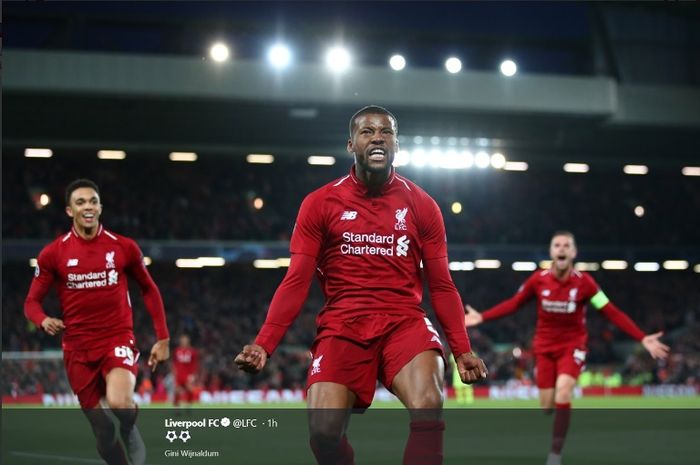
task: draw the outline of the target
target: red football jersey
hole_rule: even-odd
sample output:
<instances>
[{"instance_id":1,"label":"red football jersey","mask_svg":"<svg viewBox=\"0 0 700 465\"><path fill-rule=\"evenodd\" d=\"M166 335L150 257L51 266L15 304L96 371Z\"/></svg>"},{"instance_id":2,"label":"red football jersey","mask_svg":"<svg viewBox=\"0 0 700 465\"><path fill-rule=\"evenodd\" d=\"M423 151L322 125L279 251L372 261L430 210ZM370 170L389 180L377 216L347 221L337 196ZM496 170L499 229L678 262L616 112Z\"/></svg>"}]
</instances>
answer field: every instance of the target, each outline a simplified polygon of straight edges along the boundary
<instances>
[{"instance_id":1,"label":"red football jersey","mask_svg":"<svg viewBox=\"0 0 700 465\"><path fill-rule=\"evenodd\" d=\"M512 312L535 296L537 300L537 320L533 346L535 352L549 351L565 345L575 345L584 348L587 342L586 317L586 306L592 297L598 293L600 289L598 285L588 273L573 270L565 281L560 281L548 270L536 270L519 289L515 296L488 310L483 312L484 321L496 318Z\"/></svg>"},{"instance_id":2,"label":"red football jersey","mask_svg":"<svg viewBox=\"0 0 700 465\"><path fill-rule=\"evenodd\" d=\"M432 198L418 186L393 171L377 196L369 196L365 185L355 177L354 165L350 174L326 185L308 195L302 203L291 240L290 249L293 254L304 254L317 258L317 274L326 297L326 303L318 318L318 326L322 328L334 321L380 312L400 315L409 312L424 313L420 306L423 295L421 260L447 257L445 230L440 209Z\"/></svg>"},{"instance_id":3,"label":"red football jersey","mask_svg":"<svg viewBox=\"0 0 700 465\"><path fill-rule=\"evenodd\" d=\"M174 350L173 359L173 368L177 378L186 377L199 371L199 355L198 350L192 347L178 347Z\"/></svg>"},{"instance_id":4,"label":"red football jersey","mask_svg":"<svg viewBox=\"0 0 700 465\"><path fill-rule=\"evenodd\" d=\"M106 230L100 225L97 235L89 241L80 237L74 229L53 241L42 250L38 258L35 273L25 305L25 314L39 327L46 316L41 307L41 302L52 285L56 284L66 330L63 337L63 349L68 350L88 349L98 347L113 336L133 333L132 309L128 289L127 274L136 279L143 292L147 307L152 317L158 339L169 338L165 319L162 300L158 291L143 263L142 254L138 246L133 240Z\"/></svg>"}]
</instances>

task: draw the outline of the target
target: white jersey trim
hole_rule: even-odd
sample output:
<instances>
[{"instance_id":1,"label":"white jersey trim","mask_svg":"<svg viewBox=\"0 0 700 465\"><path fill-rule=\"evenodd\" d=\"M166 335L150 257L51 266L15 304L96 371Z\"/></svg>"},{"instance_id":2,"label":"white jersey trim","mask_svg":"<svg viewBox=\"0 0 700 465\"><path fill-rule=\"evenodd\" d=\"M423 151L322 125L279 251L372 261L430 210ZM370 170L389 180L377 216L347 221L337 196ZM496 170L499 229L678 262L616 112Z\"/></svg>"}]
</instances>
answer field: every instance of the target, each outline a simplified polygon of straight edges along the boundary
<instances>
[{"instance_id":1,"label":"white jersey trim","mask_svg":"<svg viewBox=\"0 0 700 465\"><path fill-rule=\"evenodd\" d=\"M339 186L341 184L348 178L351 176L349 175L346 176L340 179L337 183L333 184L333 187Z\"/></svg>"},{"instance_id":2,"label":"white jersey trim","mask_svg":"<svg viewBox=\"0 0 700 465\"><path fill-rule=\"evenodd\" d=\"M582 275L578 270L574 269L573 272L574 275L578 277L581 277Z\"/></svg>"},{"instance_id":3,"label":"white jersey trim","mask_svg":"<svg viewBox=\"0 0 700 465\"><path fill-rule=\"evenodd\" d=\"M405 181L397 175L395 175L396 180L397 179L404 184L405 187L410 191L411 191L411 189L407 183L406 181Z\"/></svg>"},{"instance_id":4,"label":"white jersey trim","mask_svg":"<svg viewBox=\"0 0 700 465\"><path fill-rule=\"evenodd\" d=\"M69 239L73 232L72 231L72 230L69 232L63 237L62 242L64 242Z\"/></svg>"},{"instance_id":5,"label":"white jersey trim","mask_svg":"<svg viewBox=\"0 0 700 465\"><path fill-rule=\"evenodd\" d=\"M549 273L549 270L543 270L540 274L540 276L543 276Z\"/></svg>"},{"instance_id":6,"label":"white jersey trim","mask_svg":"<svg viewBox=\"0 0 700 465\"><path fill-rule=\"evenodd\" d=\"M114 240L117 240L117 237L110 233L111 232L105 231L104 232L105 234Z\"/></svg>"}]
</instances>

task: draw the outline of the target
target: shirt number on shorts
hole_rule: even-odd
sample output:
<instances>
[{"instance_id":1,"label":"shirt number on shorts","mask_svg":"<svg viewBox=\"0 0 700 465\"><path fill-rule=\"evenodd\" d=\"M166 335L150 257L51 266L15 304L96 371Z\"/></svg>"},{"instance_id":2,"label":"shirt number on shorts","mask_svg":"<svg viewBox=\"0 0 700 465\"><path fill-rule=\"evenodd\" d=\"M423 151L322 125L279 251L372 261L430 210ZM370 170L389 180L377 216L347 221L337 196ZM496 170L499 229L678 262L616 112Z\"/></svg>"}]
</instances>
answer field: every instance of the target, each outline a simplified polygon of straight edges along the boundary
<instances>
[{"instance_id":1,"label":"shirt number on shorts","mask_svg":"<svg viewBox=\"0 0 700 465\"><path fill-rule=\"evenodd\" d=\"M135 359L134 354L131 348L127 346L119 346L114 348L114 353L117 358L124 358L123 363L129 366L133 366Z\"/></svg>"}]
</instances>

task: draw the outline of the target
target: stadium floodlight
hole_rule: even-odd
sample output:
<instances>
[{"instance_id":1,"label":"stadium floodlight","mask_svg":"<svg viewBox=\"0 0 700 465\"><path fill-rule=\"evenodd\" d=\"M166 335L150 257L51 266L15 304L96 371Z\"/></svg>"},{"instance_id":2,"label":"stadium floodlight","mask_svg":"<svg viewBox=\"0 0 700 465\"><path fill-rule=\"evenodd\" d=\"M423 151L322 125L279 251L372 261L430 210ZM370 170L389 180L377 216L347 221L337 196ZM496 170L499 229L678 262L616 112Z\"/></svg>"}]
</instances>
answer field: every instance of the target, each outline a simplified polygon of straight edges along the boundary
<instances>
[{"instance_id":1,"label":"stadium floodlight","mask_svg":"<svg viewBox=\"0 0 700 465\"><path fill-rule=\"evenodd\" d=\"M597 271L600 269L600 265L596 262L576 262L574 266L576 270L581 271Z\"/></svg>"},{"instance_id":2,"label":"stadium floodlight","mask_svg":"<svg viewBox=\"0 0 700 465\"><path fill-rule=\"evenodd\" d=\"M24 152L24 156L28 158L51 158L53 154L52 150L47 148L26 148Z\"/></svg>"},{"instance_id":3,"label":"stadium floodlight","mask_svg":"<svg viewBox=\"0 0 700 465\"><path fill-rule=\"evenodd\" d=\"M428 158L429 165L436 168L447 168L447 162L445 153L438 149L432 149Z\"/></svg>"},{"instance_id":4,"label":"stadium floodlight","mask_svg":"<svg viewBox=\"0 0 700 465\"><path fill-rule=\"evenodd\" d=\"M512 269L515 271L533 271L537 269L537 265L535 262L529 261L518 261L512 263Z\"/></svg>"},{"instance_id":5,"label":"stadium floodlight","mask_svg":"<svg viewBox=\"0 0 700 465\"><path fill-rule=\"evenodd\" d=\"M504 165L503 169L507 171L527 171L529 166L527 162L515 161L506 161L505 165Z\"/></svg>"},{"instance_id":6,"label":"stadium floodlight","mask_svg":"<svg viewBox=\"0 0 700 465\"><path fill-rule=\"evenodd\" d=\"M145 266L150 266L152 263L153 262L151 257L147 256L144 256L143 258L143 262Z\"/></svg>"},{"instance_id":7,"label":"stadium floodlight","mask_svg":"<svg viewBox=\"0 0 700 465\"><path fill-rule=\"evenodd\" d=\"M634 209L634 214L638 217L643 217L645 213L645 210L643 206L639 205L637 205Z\"/></svg>"},{"instance_id":8,"label":"stadium floodlight","mask_svg":"<svg viewBox=\"0 0 700 465\"><path fill-rule=\"evenodd\" d=\"M502 263L498 260L494 259L477 259L474 264L476 268L483 269L496 269L500 268L501 264Z\"/></svg>"},{"instance_id":9,"label":"stadium floodlight","mask_svg":"<svg viewBox=\"0 0 700 465\"><path fill-rule=\"evenodd\" d=\"M686 270L689 266L689 265L688 261L684 260L667 260L663 262L663 268L667 270Z\"/></svg>"},{"instance_id":10,"label":"stadium floodlight","mask_svg":"<svg viewBox=\"0 0 700 465\"><path fill-rule=\"evenodd\" d=\"M419 145L423 143L423 137L421 136L414 136L413 141L414 144Z\"/></svg>"},{"instance_id":11,"label":"stadium floodlight","mask_svg":"<svg viewBox=\"0 0 700 465\"><path fill-rule=\"evenodd\" d=\"M42 207L46 207L51 201L51 199L49 195L45 193L44 193L42 194L41 194L39 199L39 203L41 206Z\"/></svg>"},{"instance_id":12,"label":"stadium floodlight","mask_svg":"<svg viewBox=\"0 0 700 465\"><path fill-rule=\"evenodd\" d=\"M493 168L498 169L502 169L504 168L506 164L506 160L504 155L500 152L496 152L491 155L490 159L490 163Z\"/></svg>"},{"instance_id":13,"label":"stadium floodlight","mask_svg":"<svg viewBox=\"0 0 700 465\"><path fill-rule=\"evenodd\" d=\"M541 260L538 265L539 265L539 267L543 269L547 269L551 268L552 261L550 260Z\"/></svg>"},{"instance_id":14,"label":"stadium floodlight","mask_svg":"<svg viewBox=\"0 0 700 465\"><path fill-rule=\"evenodd\" d=\"M451 146L456 146L458 142L458 139L455 137L448 137L447 140L448 145Z\"/></svg>"},{"instance_id":15,"label":"stadium floodlight","mask_svg":"<svg viewBox=\"0 0 700 465\"><path fill-rule=\"evenodd\" d=\"M424 149L418 148L413 150L411 154L411 164L416 167L421 167L425 166L428 162L429 157L427 153Z\"/></svg>"},{"instance_id":16,"label":"stadium floodlight","mask_svg":"<svg viewBox=\"0 0 700 465\"><path fill-rule=\"evenodd\" d=\"M397 167L409 165L411 158L410 152L406 150L399 150L396 154L394 159L393 166Z\"/></svg>"},{"instance_id":17,"label":"stadium floodlight","mask_svg":"<svg viewBox=\"0 0 700 465\"><path fill-rule=\"evenodd\" d=\"M460 262L454 261L450 262L449 262L448 266L451 271L470 271L474 270L475 266L474 262L468 261L462 261Z\"/></svg>"},{"instance_id":18,"label":"stadium floodlight","mask_svg":"<svg viewBox=\"0 0 700 465\"><path fill-rule=\"evenodd\" d=\"M29 266L33 268L35 268L36 267L38 262L37 259L38 258L30 258L29 261Z\"/></svg>"},{"instance_id":19,"label":"stadium floodlight","mask_svg":"<svg viewBox=\"0 0 700 465\"><path fill-rule=\"evenodd\" d=\"M199 158L195 152L170 152L169 157L170 161L179 162L194 162Z\"/></svg>"},{"instance_id":20,"label":"stadium floodlight","mask_svg":"<svg viewBox=\"0 0 700 465\"><path fill-rule=\"evenodd\" d=\"M277 259L257 259L253 261L253 267L260 269L276 269L280 267L279 263Z\"/></svg>"},{"instance_id":21,"label":"stadium floodlight","mask_svg":"<svg viewBox=\"0 0 700 465\"><path fill-rule=\"evenodd\" d=\"M468 146L470 143L470 139L467 137L461 137L459 140L459 144L463 146Z\"/></svg>"},{"instance_id":22,"label":"stadium floodlight","mask_svg":"<svg viewBox=\"0 0 700 465\"><path fill-rule=\"evenodd\" d=\"M700 273L700 264L696 264L693 269L695 273Z\"/></svg>"},{"instance_id":23,"label":"stadium floodlight","mask_svg":"<svg viewBox=\"0 0 700 465\"><path fill-rule=\"evenodd\" d=\"M391 56L389 60L389 64L392 69L396 71L400 71L404 69L406 65L406 61L405 58L401 55L398 54Z\"/></svg>"},{"instance_id":24,"label":"stadium floodlight","mask_svg":"<svg viewBox=\"0 0 700 465\"><path fill-rule=\"evenodd\" d=\"M292 55L290 49L286 45L278 43L270 47L268 51L267 58L270 65L274 68L280 70L285 68L289 66L292 59Z\"/></svg>"},{"instance_id":25,"label":"stadium floodlight","mask_svg":"<svg viewBox=\"0 0 700 465\"><path fill-rule=\"evenodd\" d=\"M350 67L351 61L351 57L348 51L344 48L340 46L337 46L330 48L326 54L325 61L329 70L335 73L341 73L345 71Z\"/></svg>"},{"instance_id":26,"label":"stadium floodlight","mask_svg":"<svg viewBox=\"0 0 700 465\"><path fill-rule=\"evenodd\" d=\"M331 156L309 156L307 160L309 165L317 165L330 166L334 165L336 161L335 157Z\"/></svg>"},{"instance_id":27,"label":"stadium floodlight","mask_svg":"<svg viewBox=\"0 0 700 465\"><path fill-rule=\"evenodd\" d=\"M460 214L462 211L462 205L460 202L456 201L454 202L453 202L451 206L451 210L453 214Z\"/></svg>"},{"instance_id":28,"label":"stadium floodlight","mask_svg":"<svg viewBox=\"0 0 700 465\"><path fill-rule=\"evenodd\" d=\"M452 74L455 74L459 72L462 68L462 63L460 59L455 57L449 57L445 62L445 67L448 72Z\"/></svg>"},{"instance_id":29,"label":"stadium floodlight","mask_svg":"<svg viewBox=\"0 0 700 465\"><path fill-rule=\"evenodd\" d=\"M462 169L467 169L471 168L474 164L474 157L472 153L468 150L464 150L458 153L458 167Z\"/></svg>"},{"instance_id":30,"label":"stadium floodlight","mask_svg":"<svg viewBox=\"0 0 700 465\"><path fill-rule=\"evenodd\" d=\"M277 259L277 264L278 262L279 267L289 267L291 262L291 258L289 257L282 257Z\"/></svg>"},{"instance_id":31,"label":"stadium floodlight","mask_svg":"<svg viewBox=\"0 0 700 465\"><path fill-rule=\"evenodd\" d=\"M263 198L257 197L253 200L253 206L256 210L260 210L263 208L264 204Z\"/></svg>"},{"instance_id":32,"label":"stadium floodlight","mask_svg":"<svg viewBox=\"0 0 700 465\"><path fill-rule=\"evenodd\" d=\"M624 260L604 260L602 263L602 268L606 270L623 270L627 269L628 265L628 263Z\"/></svg>"},{"instance_id":33,"label":"stadium floodlight","mask_svg":"<svg viewBox=\"0 0 700 465\"><path fill-rule=\"evenodd\" d=\"M687 166L682 168L682 174L685 176L700 176L700 167L696 166Z\"/></svg>"},{"instance_id":34,"label":"stadium floodlight","mask_svg":"<svg viewBox=\"0 0 700 465\"><path fill-rule=\"evenodd\" d=\"M640 272L654 272L659 271L660 267L659 263L655 262L638 262L634 264L634 270Z\"/></svg>"},{"instance_id":35,"label":"stadium floodlight","mask_svg":"<svg viewBox=\"0 0 700 465\"><path fill-rule=\"evenodd\" d=\"M199 262L202 266L215 267L219 267L224 266L226 262L224 257L212 256L210 257L198 257Z\"/></svg>"},{"instance_id":36,"label":"stadium floodlight","mask_svg":"<svg viewBox=\"0 0 700 465\"><path fill-rule=\"evenodd\" d=\"M270 164L274 162L274 156L271 154L258 154L252 153L247 155L246 160L248 163L255 164Z\"/></svg>"},{"instance_id":37,"label":"stadium floodlight","mask_svg":"<svg viewBox=\"0 0 700 465\"><path fill-rule=\"evenodd\" d=\"M584 163L567 163L563 165L563 169L565 172L572 173L587 173L589 170L589 165Z\"/></svg>"},{"instance_id":38,"label":"stadium floodlight","mask_svg":"<svg viewBox=\"0 0 700 465\"><path fill-rule=\"evenodd\" d=\"M119 150L99 150L96 156L100 159L107 160L122 160L126 158L126 152Z\"/></svg>"},{"instance_id":39,"label":"stadium floodlight","mask_svg":"<svg viewBox=\"0 0 700 465\"><path fill-rule=\"evenodd\" d=\"M210 56L214 61L219 63L227 61L229 59L230 53L229 47L223 42L216 42L210 47L209 52Z\"/></svg>"},{"instance_id":40,"label":"stadium floodlight","mask_svg":"<svg viewBox=\"0 0 700 465\"><path fill-rule=\"evenodd\" d=\"M648 174L648 166L644 165L626 165L623 167L623 171L625 174L632 175L644 175Z\"/></svg>"},{"instance_id":41,"label":"stadium floodlight","mask_svg":"<svg viewBox=\"0 0 700 465\"><path fill-rule=\"evenodd\" d=\"M203 266L198 259L190 258L179 258L181 259L176 259L175 263L176 267L181 268L202 268Z\"/></svg>"},{"instance_id":42,"label":"stadium floodlight","mask_svg":"<svg viewBox=\"0 0 700 465\"><path fill-rule=\"evenodd\" d=\"M517 72L517 65L513 60L507 59L502 61L500 65L500 71L504 76L509 77L514 76Z\"/></svg>"},{"instance_id":43,"label":"stadium floodlight","mask_svg":"<svg viewBox=\"0 0 700 465\"><path fill-rule=\"evenodd\" d=\"M482 169L487 168L490 164L490 157L488 153L484 151L480 151L476 153L474 161L477 168L481 168Z\"/></svg>"},{"instance_id":44,"label":"stadium floodlight","mask_svg":"<svg viewBox=\"0 0 700 465\"><path fill-rule=\"evenodd\" d=\"M431 144L434 145L440 145L441 139L439 136L432 136L430 139Z\"/></svg>"}]
</instances>

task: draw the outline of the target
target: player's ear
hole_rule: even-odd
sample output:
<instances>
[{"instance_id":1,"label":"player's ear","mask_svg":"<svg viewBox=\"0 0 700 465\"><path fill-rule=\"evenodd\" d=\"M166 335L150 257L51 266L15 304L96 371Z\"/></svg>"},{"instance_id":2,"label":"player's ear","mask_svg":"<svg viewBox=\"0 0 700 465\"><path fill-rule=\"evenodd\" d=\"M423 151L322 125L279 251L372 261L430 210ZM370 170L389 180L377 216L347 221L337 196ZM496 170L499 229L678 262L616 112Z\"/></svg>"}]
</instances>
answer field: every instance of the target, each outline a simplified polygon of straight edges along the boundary
<instances>
[{"instance_id":1,"label":"player's ear","mask_svg":"<svg viewBox=\"0 0 700 465\"><path fill-rule=\"evenodd\" d=\"M66 214L71 218L74 216L72 210L70 206L66 206L65 209Z\"/></svg>"},{"instance_id":2,"label":"player's ear","mask_svg":"<svg viewBox=\"0 0 700 465\"><path fill-rule=\"evenodd\" d=\"M346 149L348 153L353 154L354 154L353 146L352 141L352 139L348 139L347 145Z\"/></svg>"}]
</instances>

